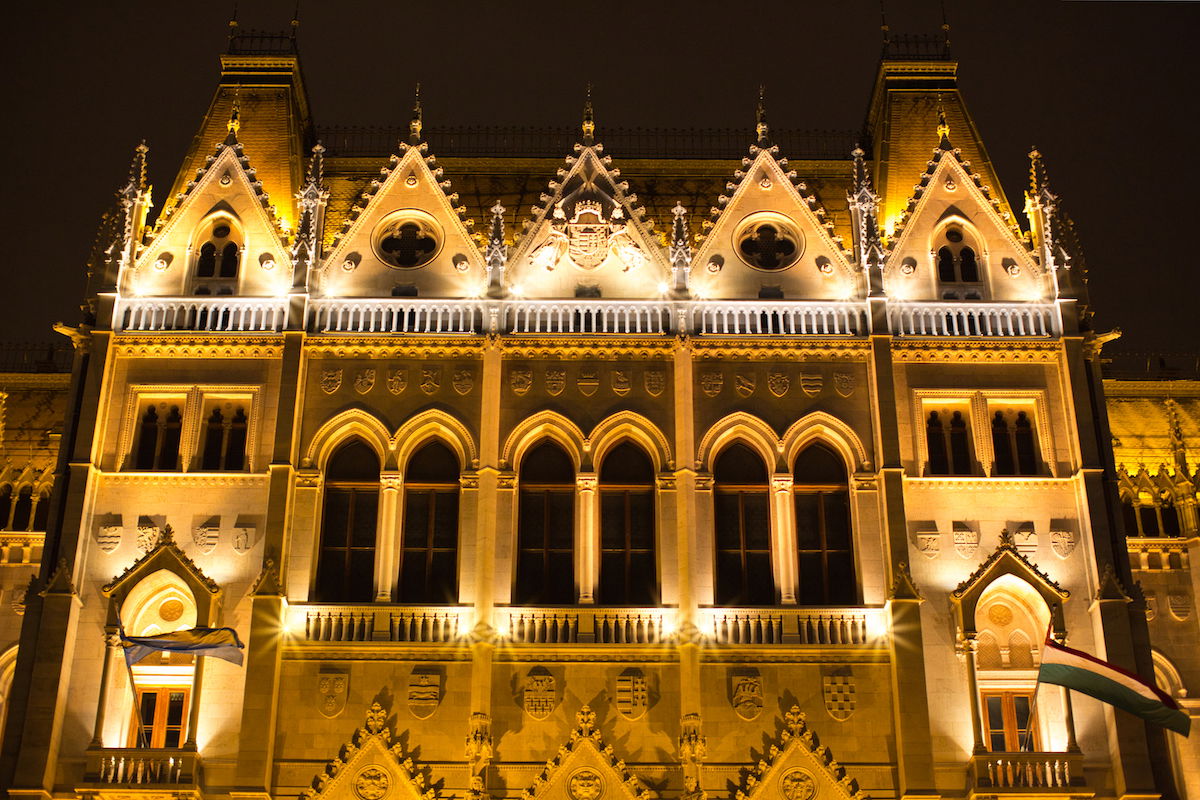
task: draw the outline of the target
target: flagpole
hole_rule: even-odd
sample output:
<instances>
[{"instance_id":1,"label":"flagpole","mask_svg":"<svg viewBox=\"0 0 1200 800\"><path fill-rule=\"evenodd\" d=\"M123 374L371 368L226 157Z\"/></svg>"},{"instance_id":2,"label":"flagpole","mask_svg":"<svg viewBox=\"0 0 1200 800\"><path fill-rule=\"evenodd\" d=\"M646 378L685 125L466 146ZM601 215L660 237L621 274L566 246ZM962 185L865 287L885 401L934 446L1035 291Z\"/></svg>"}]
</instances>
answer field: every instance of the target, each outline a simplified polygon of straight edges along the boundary
<instances>
[{"instance_id":1,"label":"flagpole","mask_svg":"<svg viewBox=\"0 0 1200 800\"><path fill-rule=\"evenodd\" d=\"M1039 668L1031 702L1030 715L1027 723L1027 727L1020 746L1020 752L1029 752L1028 748L1031 746L1032 733L1036 719L1037 706L1041 680L1040 679L1041 672ZM1042 656L1044 657L1046 643L1051 640L1053 628L1053 611L1048 625L1045 638L1043 644Z\"/></svg>"},{"instance_id":2,"label":"flagpole","mask_svg":"<svg viewBox=\"0 0 1200 800\"><path fill-rule=\"evenodd\" d=\"M137 692L136 684L132 667L128 659L128 651L122 640L122 659L126 666L131 691L133 695L136 725L138 736L138 747L142 749L148 749L149 745L146 739L141 711L140 697ZM117 609L117 618L120 638L124 641L125 633L119 609Z\"/></svg>"}]
</instances>

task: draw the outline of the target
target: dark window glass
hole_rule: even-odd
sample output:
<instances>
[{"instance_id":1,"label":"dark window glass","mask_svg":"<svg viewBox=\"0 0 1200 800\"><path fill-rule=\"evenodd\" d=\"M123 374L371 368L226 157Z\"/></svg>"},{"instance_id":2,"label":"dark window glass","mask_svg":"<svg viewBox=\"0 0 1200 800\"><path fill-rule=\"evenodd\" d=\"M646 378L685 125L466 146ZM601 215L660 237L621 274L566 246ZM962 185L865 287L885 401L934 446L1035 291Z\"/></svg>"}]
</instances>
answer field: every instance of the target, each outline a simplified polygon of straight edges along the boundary
<instances>
[{"instance_id":1,"label":"dark window glass","mask_svg":"<svg viewBox=\"0 0 1200 800\"><path fill-rule=\"evenodd\" d=\"M237 244L230 242L223 247L221 252L220 275L221 278L236 278L238 273L239 259L239 249Z\"/></svg>"},{"instance_id":2,"label":"dark window glass","mask_svg":"<svg viewBox=\"0 0 1200 800\"><path fill-rule=\"evenodd\" d=\"M990 692L983 695L986 736L988 749L993 752L1007 752L1036 751L1038 747L1038 736L1034 724L1032 699L1029 694L1018 692Z\"/></svg>"},{"instance_id":3,"label":"dark window glass","mask_svg":"<svg viewBox=\"0 0 1200 800\"><path fill-rule=\"evenodd\" d=\"M754 451L742 444L733 444L719 455L714 466L714 514L716 545L715 561L716 573L715 600L718 605L767 605L777 601L770 556L769 491L766 466Z\"/></svg>"},{"instance_id":4,"label":"dark window glass","mask_svg":"<svg viewBox=\"0 0 1200 800\"><path fill-rule=\"evenodd\" d=\"M952 415L950 426L951 430L951 466L954 475L969 475L973 472L970 451L970 445L966 421L960 411L955 411Z\"/></svg>"},{"instance_id":5,"label":"dark window glass","mask_svg":"<svg viewBox=\"0 0 1200 800\"><path fill-rule=\"evenodd\" d=\"M953 252L947 246L939 249L937 256L938 270L938 276L940 281L946 283L956 282L956 276Z\"/></svg>"},{"instance_id":6,"label":"dark window glass","mask_svg":"<svg viewBox=\"0 0 1200 800\"><path fill-rule=\"evenodd\" d=\"M159 421L156 409L150 405L142 418L139 428L138 444L133 467L140 470L154 470L159 437Z\"/></svg>"},{"instance_id":7,"label":"dark window glass","mask_svg":"<svg viewBox=\"0 0 1200 800\"><path fill-rule=\"evenodd\" d=\"M850 521L848 481L844 463L834 451L822 444L812 444L799 454L794 467L793 478L799 574L798 602L816 605L851 604L856 602L857 592Z\"/></svg>"},{"instance_id":8,"label":"dark window glass","mask_svg":"<svg viewBox=\"0 0 1200 800\"><path fill-rule=\"evenodd\" d=\"M197 262L196 275L199 278L210 278L215 276L216 270L216 247L214 243L208 242L201 247L200 254Z\"/></svg>"},{"instance_id":9,"label":"dark window glass","mask_svg":"<svg viewBox=\"0 0 1200 800\"><path fill-rule=\"evenodd\" d=\"M979 272L975 254L971 247L963 247L959 254L959 263L962 282L974 283L979 281Z\"/></svg>"},{"instance_id":10,"label":"dark window glass","mask_svg":"<svg viewBox=\"0 0 1200 800\"><path fill-rule=\"evenodd\" d=\"M225 428L224 419L220 409L214 409L206 424L204 446L202 456L201 467L202 471L213 471L221 469L222 457L225 441Z\"/></svg>"},{"instance_id":11,"label":"dark window glass","mask_svg":"<svg viewBox=\"0 0 1200 800\"><path fill-rule=\"evenodd\" d=\"M10 512L12 509L12 489L11 485L6 485L0 488L0 529L7 529L9 521Z\"/></svg>"},{"instance_id":12,"label":"dark window glass","mask_svg":"<svg viewBox=\"0 0 1200 800\"><path fill-rule=\"evenodd\" d=\"M1017 459L1018 472L1022 475L1034 475L1038 473L1037 452L1032 425L1025 411L1019 411L1015 421L1014 441Z\"/></svg>"},{"instance_id":13,"label":"dark window glass","mask_svg":"<svg viewBox=\"0 0 1200 800\"><path fill-rule=\"evenodd\" d=\"M332 457L327 468L321 541L314 598L318 602L370 602L374 597L374 569L379 487L379 461L373 450L359 439L342 446Z\"/></svg>"},{"instance_id":14,"label":"dark window glass","mask_svg":"<svg viewBox=\"0 0 1200 800\"><path fill-rule=\"evenodd\" d=\"M1137 516L1137 510L1131 498L1123 498L1121 505L1122 515L1124 524L1125 532L1128 537L1136 537L1140 535L1139 532Z\"/></svg>"},{"instance_id":15,"label":"dark window glass","mask_svg":"<svg viewBox=\"0 0 1200 800\"><path fill-rule=\"evenodd\" d=\"M1138 507L1138 513L1141 524L1141 536L1159 536L1161 533L1159 525L1158 514L1157 508L1152 505L1148 506L1144 505Z\"/></svg>"},{"instance_id":16,"label":"dark window glass","mask_svg":"<svg viewBox=\"0 0 1200 800\"><path fill-rule=\"evenodd\" d=\"M225 454L224 469L229 470L241 470L245 468L248 420L243 409L238 407L230 424Z\"/></svg>"},{"instance_id":17,"label":"dark window glass","mask_svg":"<svg viewBox=\"0 0 1200 800\"><path fill-rule=\"evenodd\" d=\"M1009 433L1009 425L1001 411L996 411L992 421L992 437L995 461L995 475L1008 476L1015 475L1015 465L1012 446Z\"/></svg>"},{"instance_id":18,"label":"dark window glass","mask_svg":"<svg viewBox=\"0 0 1200 800\"><path fill-rule=\"evenodd\" d=\"M613 449L605 458L600 470L599 481L601 525L601 550L600 573L597 602L607 605L656 605L659 601L655 545L654 472L651 461L641 449L627 441Z\"/></svg>"},{"instance_id":19,"label":"dark window glass","mask_svg":"<svg viewBox=\"0 0 1200 800\"><path fill-rule=\"evenodd\" d=\"M950 474L949 460L947 456L947 444L943 424L937 411L931 411L926 424L926 432L928 456L928 472L932 475L946 475Z\"/></svg>"},{"instance_id":20,"label":"dark window glass","mask_svg":"<svg viewBox=\"0 0 1200 800\"><path fill-rule=\"evenodd\" d=\"M457 569L460 469L457 457L441 442L433 441L420 448L409 461L405 475L405 501L399 585L399 601L407 603L452 603L457 601Z\"/></svg>"},{"instance_id":21,"label":"dark window glass","mask_svg":"<svg viewBox=\"0 0 1200 800\"><path fill-rule=\"evenodd\" d=\"M520 469L518 500L518 547L514 602L521 604L572 604L577 599L574 569L574 521L575 469L566 453L553 442L545 442L529 452L522 461Z\"/></svg>"},{"instance_id":22,"label":"dark window glass","mask_svg":"<svg viewBox=\"0 0 1200 800\"><path fill-rule=\"evenodd\" d=\"M1169 501L1165 501L1160 510L1163 536L1181 536L1180 520L1178 512L1174 505Z\"/></svg>"},{"instance_id":23,"label":"dark window glass","mask_svg":"<svg viewBox=\"0 0 1200 800\"><path fill-rule=\"evenodd\" d=\"M23 531L28 530L31 519L32 507L32 488L27 486L21 489L14 507L13 512L12 530L17 531Z\"/></svg>"},{"instance_id":24,"label":"dark window glass","mask_svg":"<svg viewBox=\"0 0 1200 800\"><path fill-rule=\"evenodd\" d=\"M181 415L178 406L172 406L169 411L162 425L160 434L161 442L156 461L156 468L161 471L179 470L179 457L182 421Z\"/></svg>"},{"instance_id":25,"label":"dark window glass","mask_svg":"<svg viewBox=\"0 0 1200 800\"><path fill-rule=\"evenodd\" d=\"M32 529L33 531L47 532L48 519L51 502L51 495L48 493L40 495L34 514L34 519Z\"/></svg>"}]
</instances>

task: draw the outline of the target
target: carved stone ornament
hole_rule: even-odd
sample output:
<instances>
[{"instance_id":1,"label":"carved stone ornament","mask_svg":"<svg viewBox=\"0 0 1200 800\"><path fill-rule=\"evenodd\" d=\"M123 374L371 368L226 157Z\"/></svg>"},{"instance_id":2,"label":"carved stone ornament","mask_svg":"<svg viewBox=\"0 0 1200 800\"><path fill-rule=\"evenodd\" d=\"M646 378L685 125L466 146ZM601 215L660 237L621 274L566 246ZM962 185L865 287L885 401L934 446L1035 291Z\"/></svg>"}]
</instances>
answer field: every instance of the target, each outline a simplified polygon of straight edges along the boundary
<instances>
[{"instance_id":1,"label":"carved stone ornament","mask_svg":"<svg viewBox=\"0 0 1200 800\"><path fill-rule=\"evenodd\" d=\"M600 774L591 768L585 767L574 772L567 780L567 793L572 800L598 800L604 794L604 784Z\"/></svg>"},{"instance_id":2,"label":"carved stone ornament","mask_svg":"<svg viewBox=\"0 0 1200 800\"><path fill-rule=\"evenodd\" d=\"M565 368L555 367L551 367L546 369L544 380L545 389L548 394L552 396L558 396L564 391L566 382L566 372Z\"/></svg>"},{"instance_id":3,"label":"carved stone ornament","mask_svg":"<svg viewBox=\"0 0 1200 800\"><path fill-rule=\"evenodd\" d=\"M853 676L849 675L825 675L823 679L823 695L825 708L832 718L838 721L844 721L852 715L856 707L856 688Z\"/></svg>"},{"instance_id":4,"label":"carved stone ornament","mask_svg":"<svg viewBox=\"0 0 1200 800\"><path fill-rule=\"evenodd\" d=\"M355 375L354 380L354 389L360 394L367 394L373 389L376 381L376 369L372 368L359 370Z\"/></svg>"},{"instance_id":5,"label":"carved stone ornament","mask_svg":"<svg viewBox=\"0 0 1200 800\"><path fill-rule=\"evenodd\" d=\"M645 391L652 397L659 397L665 390L665 371L661 370L647 370L643 375Z\"/></svg>"},{"instance_id":6,"label":"carved stone ornament","mask_svg":"<svg viewBox=\"0 0 1200 800\"><path fill-rule=\"evenodd\" d=\"M610 379L613 392L619 396L624 396L628 394L632 387L632 375L630 369L615 369L611 372Z\"/></svg>"},{"instance_id":7,"label":"carved stone ornament","mask_svg":"<svg viewBox=\"0 0 1200 800\"><path fill-rule=\"evenodd\" d=\"M1190 596L1186 593L1173 593L1168 593L1167 602L1168 608L1172 616L1177 620L1182 621L1190 617L1192 609L1192 602Z\"/></svg>"},{"instance_id":8,"label":"carved stone ornament","mask_svg":"<svg viewBox=\"0 0 1200 800\"><path fill-rule=\"evenodd\" d=\"M736 374L734 383L736 393L745 399L754 393L756 386L756 376L752 374L743 374Z\"/></svg>"},{"instance_id":9,"label":"carved stone ornament","mask_svg":"<svg viewBox=\"0 0 1200 800\"><path fill-rule=\"evenodd\" d=\"M1054 553L1059 557L1065 559L1073 553L1077 545L1077 536L1073 530L1052 530L1050 533L1050 542Z\"/></svg>"},{"instance_id":10,"label":"carved stone ornament","mask_svg":"<svg viewBox=\"0 0 1200 800\"><path fill-rule=\"evenodd\" d=\"M580 392L585 396L590 397L594 395L599 387L599 374L597 370L593 368L586 368L581 370L577 383Z\"/></svg>"},{"instance_id":11,"label":"carved stone ornament","mask_svg":"<svg viewBox=\"0 0 1200 800\"><path fill-rule=\"evenodd\" d=\"M953 533L953 538L956 551L961 557L969 559L973 557L977 552L980 540L980 536L979 532L968 527L962 523L955 523Z\"/></svg>"},{"instance_id":12,"label":"carved stone ornament","mask_svg":"<svg viewBox=\"0 0 1200 800\"><path fill-rule=\"evenodd\" d=\"M345 709L348 693L349 675L343 672L322 670L317 677L318 708L322 716L331 719L340 715Z\"/></svg>"},{"instance_id":13,"label":"carved stone ornament","mask_svg":"<svg viewBox=\"0 0 1200 800\"><path fill-rule=\"evenodd\" d=\"M137 530L136 546L141 552L146 553L154 549L159 543L161 536L161 530L156 526L139 526Z\"/></svg>"},{"instance_id":14,"label":"carved stone ornament","mask_svg":"<svg viewBox=\"0 0 1200 800\"><path fill-rule=\"evenodd\" d=\"M242 526L234 528L232 542L234 551L239 555L243 555L251 550L258 542L259 538L256 526Z\"/></svg>"},{"instance_id":15,"label":"carved stone ornament","mask_svg":"<svg viewBox=\"0 0 1200 800\"><path fill-rule=\"evenodd\" d=\"M795 768L784 773L780 779L780 792L786 800L811 800L817 795L817 785L813 776L805 770L800 768Z\"/></svg>"},{"instance_id":16,"label":"carved stone ornament","mask_svg":"<svg viewBox=\"0 0 1200 800\"><path fill-rule=\"evenodd\" d=\"M1147 621L1152 621L1158 616L1158 600L1155 592L1147 590L1143 590L1145 605L1145 614Z\"/></svg>"},{"instance_id":17,"label":"carved stone ornament","mask_svg":"<svg viewBox=\"0 0 1200 800\"><path fill-rule=\"evenodd\" d=\"M815 397L822 391L824 379L822 373L804 373L802 372L799 377L800 387L804 394L810 397Z\"/></svg>"},{"instance_id":18,"label":"carved stone ornament","mask_svg":"<svg viewBox=\"0 0 1200 800\"><path fill-rule=\"evenodd\" d=\"M648 680L644 673L639 668L629 668L616 677L615 705L618 711L626 719L635 720L644 715L649 705L649 695Z\"/></svg>"},{"instance_id":19,"label":"carved stone ornament","mask_svg":"<svg viewBox=\"0 0 1200 800\"><path fill-rule=\"evenodd\" d=\"M923 555L931 559L936 558L940 552L941 537L939 532L935 531L924 531L916 534L916 542L917 550Z\"/></svg>"},{"instance_id":20,"label":"carved stone ornament","mask_svg":"<svg viewBox=\"0 0 1200 800\"><path fill-rule=\"evenodd\" d=\"M720 393L723 387L723 376L720 372L714 371L706 371L701 374L700 379L700 385L704 394L709 397L714 397Z\"/></svg>"},{"instance_id":21,"label":"carved stone ornament","mask_svg":"<svg viewBox=\"0 0 1200 800\"><path fill-rule=\"evenodd\" d=\"M94 535L94 539L101 551L107 554L112 552L120 545L124 530L122 526L118 525L111 525L107 526L98 526L95 531Z\"/></svg>"},{"instance_id":22,"label":"carved stone ornament","mask_svg":"<svg viewBox=\"0 0 1200 800\"><path fill-rule=\"evenodd\" d=\"M608 224L604 217L602 204L594 201L582 200L576 204L572 218L567 224L567 234L569 239L568 252L571 259L576 265L588 269L598 266L605 259L608 236Z\"/></svg>"},{"instance_id":23,"label":"carved stone ornament","mask_svg":"<svg viewBox=\"0 0 1200 800\"><path fill-rule=\"evenodd\" d=\"M432 395L440 389L441 381L441 367L422 367L420 387L422 391L426 394Z\"/></svg>"},{"instance_id":24,"label":"carved stone ornament","mask_svg":"<svg viewBox=\"0 0 1200 800\"><path fill-rule=\"evenodd\" d=\"M441 697L441 677L439 673L428 667L416 666L410 673L407 692L407 699L410 712L419 719L426 719L433 715L440 703Z\"/></svg>"},{"instance_id":25,"label":"carved stone ornament","mask_svg":"<svg viewBox=\"0 0 1200 800\"><path fill-rule=\"evenodd\" d=\"M528 674L525 679L522 690L522 701L525 712L535 719L542 720L550 716L557 703L557 687L555 677L543 668L535 667Z\"/></svg>"},{"instance_id":26,"label":"carved stone ornament","mask_svg":"<svg viewBox=\"0 0 1200 800\"><path fill-rule=\"evenodd\" d=\"M206 554L211 553L216 546L219 538L219 527L214 525L200 525L193 528L193 542L199 552Z\"/></svg>"},{"instance_id":27,"label":"carved stone ornament","mask_svg":"<svg viewBox=\"0 0 1200 800\"><path fill-rule=\"evenodd\" d=\"M470 393L474 386L475 381L474 370L469 368L455 369L452 376L452 385L456 393L460 395L465 395Z\"/></svg>"},{"instance_id":28,"label":"carved stone ornament","mask_svg":"<svg viewBox=\"0 0 1200 800\"><path fill-rule=\"evenodd\" d=\"M770 392L777 397L782 397L787 394L790 387L790 378L783 372L774 371L768 374L767 386Z\"/></svg>"},{"instance_id":29,"label":"carved stone ornament","mask_svg":"<svg viewBox=\"0 0 1200 800\"><path fill-rule=\"evenodd\" d=\"M761 675L735 674L731 676L731 701L737 715L744 720L749 721L758 717L763 710L764 702L762 679Z\"/></svg>"},{"instance_id":30,"label":"carved stone ornament","mask_svg":"<svg viewBox=\"0 0 1200 800\"><path fill-rule=\"evenodd\" d=\"M405 368L397 368L389 371L386 382L388 391L394 395L399 395L404 392L408 384L408 370Z\"/></svg>"},{"instance_id":31,"label":"carved stone ornament","mask_svg":"<svg viewBox=\"0 0 1200 800\"><path fill-rule=\"evenodd\" d=\"M378 767L373 766L364 768L356 777L353 786L355 795L363 800L382 800L390 791L390 778L384 770Z\"/></svg>"},{"instance_id":32,"label":"carved stone ornament","mask_svg":"<svg viewBox=\"0 0 1200 800\"><path fill-rule=\"evenodd\" d=\"M515 367L510 370L509 377L510 387L513 393L519 396L525 395L530 389L533 383L532 369L528 367Z\"/></svg>"},{"instance_id":33,"label":"carved stone ornament","mask_svg":"<svg viewBox=\"0 0 1200 800\"><path fill-rule=\"evenodd\" d=\"M323 392L327 394L332 394L338 391L342 385L343 373L343 368L326 368L321 371L320 386Z\"/></svg>"},{"instance_id":34,"label":"carved stone ornament","mask_svg":"<svg viewBox=\"0 0 1200 800\"><path fill-rule=\"evenodd\" d=\"M839 373L834 373L833 380L834 388L838 395L844 398L850 397L855 392L857 385L857 376L852 373Z\"/></svg>"},{"instance_id":35,"label":"carved stone ornament","mask_svg":"<svg viewBox=\"0 0 1200 800\"><path fill-rule=\"evenodd\" d=\"M1019 553L1027 558L1033 559L1036 555L1039 541L1038 535L1032 524L1022 526L1012 533L1013 542Z\"/></svg>"}]
</instances>

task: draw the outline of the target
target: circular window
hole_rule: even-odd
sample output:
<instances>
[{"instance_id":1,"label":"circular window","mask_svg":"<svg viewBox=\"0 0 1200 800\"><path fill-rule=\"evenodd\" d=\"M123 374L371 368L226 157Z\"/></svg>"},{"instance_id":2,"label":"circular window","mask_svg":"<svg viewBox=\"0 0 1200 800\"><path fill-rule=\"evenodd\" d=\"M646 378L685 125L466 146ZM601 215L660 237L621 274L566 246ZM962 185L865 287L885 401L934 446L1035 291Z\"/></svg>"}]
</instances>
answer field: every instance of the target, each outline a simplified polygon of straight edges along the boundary
<instances>
[{"instance_id":1,"label":"circular window","mask_svg":"<svg viewBox=\"0 0 1200 800\"><path fill-rule=\"evenodd\" d=\"M231 230L229 225L222 223L215 225L213 232L214 238L222 239L227 238L230 234Z\"/></svg>"},{"instance_id":2,"label":"circular window","mask_svg":"<svg viewBox=\"0 0 1200 800\"><path fill-rule=\"evenodd\" d=\"M797 262L803 251L803 238L801 233L783 219L775 215L764 216L756 215L744 224L739 230L735 238L738 255L749 265L762 270L773 271L788 268Z\"/></svg>"},{"instance_id":3,"label":"circular window","mask_svg":"<svg viewBox=\"0 0 1200 800\"><path fill-rule=\"evenodd\" d=\"M960 229L951 227L947 229L945 234L948 241L952 243L959 243L963 241L963 234Z\"/></svg>"},{"instance_id":4,"label":"circular window","mask_svg":"<svg viewBox=\"0 0 1200 800\"><path fill-rule=\"evenodd\" d=\"M377 229L374 239L375 250L380 259L390 266L398 268L413 268L422 266L432 261L442 245L442 241L439 228L432 220L419 212L408 211L385 220Z\"/></svg>"}]
</instances>

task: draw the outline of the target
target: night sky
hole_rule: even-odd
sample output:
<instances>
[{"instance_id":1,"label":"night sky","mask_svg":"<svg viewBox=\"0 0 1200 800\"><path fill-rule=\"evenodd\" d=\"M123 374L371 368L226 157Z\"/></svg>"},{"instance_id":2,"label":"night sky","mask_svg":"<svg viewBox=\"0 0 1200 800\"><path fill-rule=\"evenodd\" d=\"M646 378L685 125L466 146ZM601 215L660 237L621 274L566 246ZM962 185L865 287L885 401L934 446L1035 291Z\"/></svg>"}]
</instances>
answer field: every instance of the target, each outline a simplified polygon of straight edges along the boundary
<instances>
[{"instance_id":1,"label":"night sky","mask_svg":"<svg viewBox=\"0 0 1200 800\"><path fill-rule=\"evenodd\" d=\"M766 83L771 124L778 127L858 129L863 122L879 54L879 2L566 3L562 2L306 2L298 40L316 124L404 125L416 80L421 82L426 125L564 125L577 121L585 83L592 81L600 140L605 127L745 127L750 143L757 86ZM1052 183L1078 224L1088 261L1097 329L1123 328L1122 350L1200 350L1200 272L1193 235L1197 193L1196 120L1198 4L1150 2L947 2L953 50L960 63L960 87L1009 196L1019 211L1030 145L1036 144L1047 160ZM123 179L133 146L148 140L156 203L161 203L215 87L230 13L222 3L126 2L117 3L22 3L6 14L5 206L15 247L6 248L7 296L0 319L0 339L49 341L54 320L77 321L85 260L100 215ZM893 33L935 33L941 21L938 2L886 0ZM243 28L285 29L292 15L292 0L243 2L239 14Z\"/></svg>"}]
</instances>

